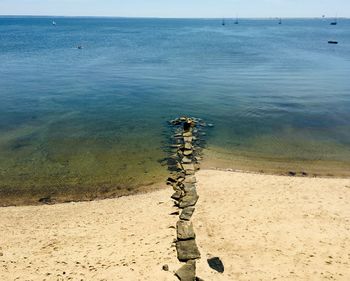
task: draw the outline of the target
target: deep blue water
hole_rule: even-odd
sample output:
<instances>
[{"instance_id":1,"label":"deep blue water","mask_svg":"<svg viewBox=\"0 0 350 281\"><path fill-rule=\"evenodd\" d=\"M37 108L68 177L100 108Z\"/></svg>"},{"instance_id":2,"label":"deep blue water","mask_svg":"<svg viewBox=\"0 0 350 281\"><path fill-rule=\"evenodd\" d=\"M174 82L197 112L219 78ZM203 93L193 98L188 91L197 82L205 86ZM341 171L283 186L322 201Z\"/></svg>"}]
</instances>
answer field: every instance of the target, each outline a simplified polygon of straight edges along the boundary
<instances>
[{"instance_id":1,"label":"deep blue water","mask_svg":"<svg viewBox=\"0 0 350 281\"><path fill-rule=\"evenodd\" d=\"M220 158L230 153L230 162L235 154L249 158L284 159L288 161L318 161L319 165L336 163L348 169L350 161L350 20L339 20L338 26L330 26L328 20L284 20L282 25L278 25L276 20L241 20L237 26L230 20L224 27L219 20L81 18L0 17L0 185L8 187L31 186L46 187L51 185L66 186L116 185L129 186L156 181L167 173L157 160L166 156L161 147L166 140L164 133L165 121L180 115L195 115L215 124L207 140L208 152ZM327 40L338 40L338 45L327 44ZM52 20L57 22L56 27L51 24ZM83 50L76 49L82 44Z\"/></svg>"}]
</instances>

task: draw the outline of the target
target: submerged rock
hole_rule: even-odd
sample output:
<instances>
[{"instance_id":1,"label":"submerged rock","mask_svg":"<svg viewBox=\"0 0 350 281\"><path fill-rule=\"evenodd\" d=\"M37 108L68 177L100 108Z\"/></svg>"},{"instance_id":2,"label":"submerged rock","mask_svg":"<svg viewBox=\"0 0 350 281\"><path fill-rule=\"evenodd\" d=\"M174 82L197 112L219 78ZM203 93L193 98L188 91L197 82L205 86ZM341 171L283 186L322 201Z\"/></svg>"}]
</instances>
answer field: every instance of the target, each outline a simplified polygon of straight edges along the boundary
<instances>
[{"instance_id":1,"label":"submerged rock","mask_svg":"<svg viewBox=\"0 0 350 281\"><path fill-rule=\"evenodd\" d=\"M177 270L175 274L179 279L181 281L195 281L196 279L196 261L192 260L190 260L178 270Z\"/></svg>"},{"instance_id":2,"label":"submerged rock","mask_svg":"<svg viewBox=\"0 0 350 281\"><path fill-rule=\"evenodd\" d=\"M192 144L187 142L184 144L184 149L187 150L192 150Z\"/></svg>"},{"instance_id":3,"label":"submerged rock","mask_svg":"<svg viewBox=\"0 0 350 281\"><path fill-rule=\"evenodd\" d=\"M183 135L183 137L192 137L192 132L190 131L186 132L184 132Z\"/></svg>"},{"instance_id":4,"label":"submerged rock","mask_svg":"<svg viewBox=\"0 0 350 281\"><path fill-rule=\"evenodd\" d=\"M200 258L200 253L197 246L196 241L193 239L191 240L178 241L176 242L177 256L180 261L186 261Z\"/></svg>"},{"instance_id":5,"label":"submerged rock","mask_svg":"<svg viewBox=\"0 0 350 281\"><path fill-rule=\"evenodd\" d=\"M176 225L177 229L177 239L179 240L183 240L194 239L195 237L195 233L194 231L192 222L188 221L179 220Z\"/></svg>"},{"instance_id":6,"label":"submerged rock","mask_svg":"<svg viewBox=\"0 0 350 281\"><path fill-rule=\"evenodd\" d=\"M172 148L177 148L181 147L181 144L173 144L169 146Z\"/></svg>"},{"instance_id":7,"label":"submerged rock","mask_svg":"<svg viewBox=\"0 0 350 281\"><path fill-rule=\"evenodd\" d=\"M185 132L186 132L190 131L192 124L193 123L189 122L186 120L187 121L183 124L183 128Z\"/></svg>"},{"instance_id":8,"label":"submerged rock","mask_svg":"<svg viewBox=\"0 0 350 281\"><path fill-rule=\"evenodd\" d=\"M177 177L173 176L170 176L169 178L168 176L167 183L169 182L170 183L176 183L177 181Z\"/></svg>"}]
</instances>

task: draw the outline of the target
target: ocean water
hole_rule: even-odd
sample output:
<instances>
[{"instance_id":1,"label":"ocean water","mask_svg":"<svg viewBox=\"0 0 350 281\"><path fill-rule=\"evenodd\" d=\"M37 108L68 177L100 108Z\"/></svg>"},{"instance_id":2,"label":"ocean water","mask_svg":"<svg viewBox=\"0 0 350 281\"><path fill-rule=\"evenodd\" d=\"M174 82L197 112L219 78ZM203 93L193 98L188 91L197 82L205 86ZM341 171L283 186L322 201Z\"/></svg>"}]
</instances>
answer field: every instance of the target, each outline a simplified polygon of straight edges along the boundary
<instances>
[{"instance_id":1,"label":"ocean water","mask_svg":"<svg viewBox=\"0 0 350 281\"><path fill-rule=\"evenodd\" d=\"M163 180L167 174L167 168L161 160L167 156L164 147L168 141L166 121L180 115L196 116L216 125L207 135L206 157L239 169L247 163L254 163L256 169L287 169L298 163L298 167L314 169L326 167L337 174L350 169L350 20L339 20L338 26L330 26L328 20L284 20L282 25L278 25L276 20L241 20L238 26L228 19L226 26L221 26L221 20L83 18L12 17L0 17L0 190L2 194L18 196L28 194L46 195L54 194L112 192L119 190L132 190L141 185L149 185ZM327 40L338 40L338 45L329 45ZM58 25L52 25L54 19Z\"/></svg>"}]
</instances>

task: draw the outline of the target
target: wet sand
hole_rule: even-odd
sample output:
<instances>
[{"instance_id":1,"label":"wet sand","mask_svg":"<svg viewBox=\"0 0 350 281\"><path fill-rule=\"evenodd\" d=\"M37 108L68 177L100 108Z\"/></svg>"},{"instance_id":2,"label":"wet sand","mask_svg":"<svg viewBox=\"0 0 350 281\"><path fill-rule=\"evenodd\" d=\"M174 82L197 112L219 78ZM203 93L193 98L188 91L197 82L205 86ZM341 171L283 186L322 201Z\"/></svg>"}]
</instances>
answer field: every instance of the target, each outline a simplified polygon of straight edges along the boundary
<instances>
[{"instance_id":1,"label":"wet sand","mask_svg":"<svg viewBox=\"0 0 350 281\"><path fill-rule=\"evenodd\" d=\"M350 280L350 179L335 179L276 176L209 170L203 170L197 173L199 199L193 219L198 243L202 256L197 265L197 275L206 280ZM98 201L39 206L27 206L0 208L0 280L177 280L172 273L180 267L173 244L177 216L169 214L176 210L170 199L171 189L164 186L164 189L143 194ZM217 273L208 267L206 259L212 256L221 257L225 267L224 273ZM169 272L161 270L164 264L169 264Z\"/></svg>"}]
</instances>

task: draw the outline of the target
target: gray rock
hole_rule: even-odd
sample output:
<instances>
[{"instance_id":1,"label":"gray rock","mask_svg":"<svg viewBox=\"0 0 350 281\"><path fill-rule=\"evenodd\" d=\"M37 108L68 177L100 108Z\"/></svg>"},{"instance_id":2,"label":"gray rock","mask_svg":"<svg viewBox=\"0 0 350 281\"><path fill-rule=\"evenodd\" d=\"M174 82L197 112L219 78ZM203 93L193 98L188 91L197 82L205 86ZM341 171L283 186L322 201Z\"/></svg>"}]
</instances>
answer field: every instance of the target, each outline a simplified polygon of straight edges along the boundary
<instances>
[{"instance_id":1,"label":"gray rock","mask_svg":"<svg viewBox=\"0 0 350 281\"><path fill-rule=\"evenodd\" d=\"M179 177L178 179L178 183L182 183L185 179L185 177Z\"/></svg>"},{"instance_id":2,"label":"gray rock","mask_svg":"<svg viewBox=\"0 0 350 281\"><path fill-rule=\"evenodd\" d=\"M185 183L184 182L183 187L182 189L187 193L192 192L196 192L196 188L195 184L191 183Z\"/></svg>"},{"instance_id":3,"label":"gray rock","mask_svg":"<svg viewBox=\"0 0 350 281\"><path fill-rule=\"evenodd\" d=\"M187 164L188 164L192 163L192 159L190 159L190 158L186 156L182 158L182 163Z\"/></svg>"},{"instance_id":4,"label":"gray rock","mask_svg":"<svg viewBox=\"0 0 350 281\"><path fill-rule=\"evenodd\" d=\"M195 237L195 233L194 231L192 222L179 220L176 225L177 229L177 239L180 240L185 240L194 239Z\"/></svg>"},{"instance_id":5,"label":"gray rock","mask_svg":"<svg viewBox=\"0 0 350 281\"><path fill-rule=\"evenodd\" d=\"M184 147L186 150L192 150L192 144L188 142L185 142Z\"/></svg>"},{"instance_id":6,"label":"gray rock","mask_svg":"<svg viewBox=\"0 0 350 281\"><path fill-rule=\"evenodd\" d=\"M187 207L183 209L180 215L180 219L183 220L190 220L195 210L195 207Z\"/></svg>"},{"instance_id":7,"label":"gray rock","mask_svg":"<svg viewBox=\"0 0 350 281\"><path fill-rule=\"evenodd\" d=\"M224 266L222 262L219 257L215 257L207 259L208 265L213 269L220 273L223 273L224 271Z\"/></svg>"},{"instance_id":8,"label":"gray rock","mask_svg":"<svg viewBox=\"0 0 350 281\"><path fill-rule=\"evenodd\" d=\"M186 156L189 156L193 154L193 150L184 150L183 154Z\"/></svg>"},{"instance_id":9,"label":"gray rock","mask_svg":"<svg viewBox=\"0 0 350 281\"><path fill-rule=\"evenodd\" d=\"M178 241L176 242L177 256L180 261L186 261L200 258L200 253L198 249L197 245L194 239L190 240Z\"/></svg>"},{"instance_id":10,"label":"gray rock","mask_svg":"<svg viewBox=\"0 0 350 281\"><path fill-rule=\"evenodd\" d=\"M180 185L180 186L176 184L172 186L174 191L180 191L181 192L182 191L182 187L184 186Z\"/></svg>"},{"instance_id":11,"label":"gray rock","mask_svg":"<svg viewBox=\"0 0 350 281\"><path fill-rule=\"evenodd\" d=\"M172 148L178 148L182 146L179 144L173 144L169 146Z\"/></svg>"},{"instance_id":12,"label":"gray rock","mask_svg":"<svg viewBox=\"0 0 350 281\"><path fill-rule=\"evenodd\" d=\"M191 143L193 141L193 137L183 137L184 142L187 143Z\"/></svg>"},{"instance_id":13,"label":"gray rock","mask_svg":"<svg viewBox=\"0 0 350 281\"><path fill-rule=\"evenodd\" d=\"M183 128L184 132L190 132L191 131L192 123L187 121L187 123L186 121L183 125Z\"/></svg>"},{"instance_id":14,"label":"gray rock","mask_svg":"<svg viewBox=\"0 0 350 281\"><path fill-rule=\"evenodd\" d=\"M195 281L196 279L196 261L192 260L190 261L189 261L178 270L177 270L175 274L179 279L181 281Z\"/></svg>"},{"instance_id":15,"label":"gray rock","mask_svg":"<svg viewBox=\"0 0 350 281\"><path fill-rule=\"evenodd\" d=\"M182 164L182 166L183 170L188 171L186 170L190 170L194 171L195 169L194 165L192 164L187 164L186 163Z\"/></svg>"},{"instance_id":16,"label":"gray rock","mask_svg":"<svg viewBox=\"0 0 350 281\"><path fill-rule=\"evenodd\" d=\"M177 181L177 177L174 175L172 175L168 177L167 182L174 183Z\"/></svg>"},{"instance_id":17,"label":"gray rock","mask_svg":"<svg viewBox=\"0 0 350 281\"><path fill-rule=\"evenodd\" d=\"M178 169L180 169L184 170L181 164L182 163L177 162L176 165ZM186 174L186 173L185 172L185 174Z\"/></svg>"},{"instance_id":18,"label":"gray rock","mask_svg":"<svg viewBox=\"0 0 350 281\"><path fill-rule=\"evenodd\" d=\"M170 197L175 200L180 200L180 199L183 195L184 194L180 191L177 191Z\"/></svg>"},{"instance_id":19,"label":"gray rock","mask_svg":"<svg viewBox=\"0 0 350 281\"><path fill-rule=\"evenodd\" d=\"M195 173L195 171L193 170L185 170L186 175L194 175Z\"/></svg>"},{"instance_id":20,"label":"gray rock","mask_svg":"<svg viewBox=\"0 0 350 281\"><path fill-rule=\"evenodd\" d=\"M173 119L175 120L171 120L170 122L172 125L176 125L180 124L181 121L178 119Z\"/></svg>"},{"instance_id":21,"label":"gray rock","mask_svg":"<svg viewBox=\"0 0 350 281\"><path fill-rule=\"evenodd\" d=\"M47 204L53 204L54 202L51 197L43 197L45 198L41 198L38 200L40 203Z\"/></svg>"},{"instance_id":22,"label":"gray rock","mask_svg":"<svg viewBox=\"0 0 350 281\"><path fill-rule=\"evenodd\" d=\"M187 176L184 181L184 183L196 183L196 179L195 176Z\"/></svg>"},{"instance_id":23,"label":"gray rock","mask_svg":"<svg viewBox=\"0 0 350 281\"><path fill-rule=\"evenodd\" d=\"M180 208L184 208L192 206L194 206L197 202L199 198L196 191L191 191L193 192L188 192L181 198L179 202L179 206Z\"/></svg>"}]
</instances>

